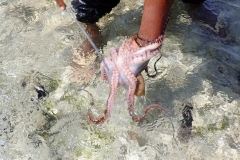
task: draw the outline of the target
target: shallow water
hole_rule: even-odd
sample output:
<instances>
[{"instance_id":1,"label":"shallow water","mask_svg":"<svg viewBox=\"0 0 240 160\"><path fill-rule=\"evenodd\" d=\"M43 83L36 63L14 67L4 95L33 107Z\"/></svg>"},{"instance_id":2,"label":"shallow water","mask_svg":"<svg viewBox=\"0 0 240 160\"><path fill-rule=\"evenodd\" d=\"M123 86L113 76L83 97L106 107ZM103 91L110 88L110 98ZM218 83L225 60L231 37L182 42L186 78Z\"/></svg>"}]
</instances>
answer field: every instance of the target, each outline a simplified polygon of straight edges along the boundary
<instances>
[{"instance_id":1,"label":"shallow water","mask_svg":"<svg viewBox=\"0 0 240 160\"><path fill-rule=\"evenodd\" d=\"M179 1L175 2L165 41L161 50L162 58L157 64L158 75L154 78L150 78L144 73L146 88L146 96L139 98L135 98L135 105L136 113L140 116L148 104L159 103L166 108L172 120L174 131L168 118L165 114L157 110L150 111L143 123L136 123L132 121L127 110L127 105L124 100L126 91L120 87L115 102L111 119L108 123L98 126L89 123L86 114L90 107L95 114L101 114L105 106L109 92L109 86L100 79L99 62L95 55L81 52L81 45L84 40L84 36L68 12L61 13L54 1L0 0L0 45L1 49L0 64L0 159L124 159L217 159L240 159L240 108L240 96L240 40L239 36L240 2L236 0L230 2L222 0L209 0L199 7L194 9L188 5L184 5ZM102 18L98 24L104 39L102 49L105 56L109 55L109 47L118 47L122 40L138 31L142 8L142 1L130 2L123 0L111 13ZM153 64L160 54L151 60L149 67L150 72L154 73ZM72 63L76 64L74 69Z\"/></svg>"}]
</instances>

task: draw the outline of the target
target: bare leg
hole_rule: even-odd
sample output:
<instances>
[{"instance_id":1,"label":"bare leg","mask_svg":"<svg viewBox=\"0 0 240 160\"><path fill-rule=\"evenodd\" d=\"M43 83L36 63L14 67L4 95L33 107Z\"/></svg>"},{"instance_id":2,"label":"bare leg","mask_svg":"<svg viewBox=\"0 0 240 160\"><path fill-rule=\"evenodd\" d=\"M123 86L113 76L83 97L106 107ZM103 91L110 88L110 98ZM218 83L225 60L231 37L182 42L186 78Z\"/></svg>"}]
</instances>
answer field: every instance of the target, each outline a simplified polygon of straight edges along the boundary
<instances>
[{"instance_id":1,"label":"bare leg","mask_svg":"<svg viewBox=\"0 0 240 160\"><path fill-rule=\"evenodd\" d=\"M101 47L101 38L102 38L99 27L95 24L87 24L86 30L87 32L90 36L93 41L98 48ZM93 49L89 41L87 39L81 44L80 49L81 47L82 51L85 55L87 58L88 54L87 56L88 53L93 51Z\"/></svg>"},{"instance_id":2,"label":"bare leg","mask_svg":"<svg viewBox=\"0 0 240 160\"><path fill-rule=\"evenodd\" d=\"M72 68L73 74L71 78L71 81L79 83L88 83L92 80L92 76L96 71L98 67L95 62L97 58L96 54L95 54L93 49L90 43L86 38L81 45L77 48L73 50L73 54L72 61L70 65ZM93 41L99 48L101 45L101 35L98 26L95 24L88 24L86 28L86 30Z\"/></svg>"}]
</instances>

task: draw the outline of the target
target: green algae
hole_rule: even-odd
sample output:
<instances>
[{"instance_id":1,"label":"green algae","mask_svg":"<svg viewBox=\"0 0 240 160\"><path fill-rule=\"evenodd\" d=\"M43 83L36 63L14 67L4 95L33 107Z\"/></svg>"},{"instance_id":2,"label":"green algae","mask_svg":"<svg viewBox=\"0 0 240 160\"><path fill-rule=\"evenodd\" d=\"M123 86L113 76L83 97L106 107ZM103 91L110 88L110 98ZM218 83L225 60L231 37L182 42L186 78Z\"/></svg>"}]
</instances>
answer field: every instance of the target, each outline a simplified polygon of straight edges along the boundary
<instances>
[{"instance_id":1,"label":"green algae","mask_svg":"<svg viewBox=\"0 0 240 160\"><path fill-rule=\"evenodd\" d=\"M50 87L49 92L53 92L54 91L59 87L60 83L58 80L54 80L52 78L49 82L49 89Z\"/></svg>"},{"instance_id":2,"label":"green algae","mask_svg":"<svg viewBox=\"0 0 240 160\"><path fill-rule=\"evenodd\" d=\"M85 142L86 142L84 147L82 146L78 147L75 152L76 156L79 157L83 156L85 158L89 159L93 158L93 152L95 152L97 150L101 150L106 149L107 146L113 143L116 138L117 137L112 136L111 133L110 133L106 131L102 131L95 128L92 128L92 130L91 134L88 135L88 140L87 138Z\"/></svg>"},{"instance_id":3,"label":"green algae","mask_svg":"<svg viewBox=\"0 0 240 160\"><path fill-rule=\"evenodd\" d=\"M196 135L200 136L204 136L204 132L213 132L220 131L224 130L229 127L230 123L228 118L226 117L224 117L220 126L218 126L215 124L210 124L205 127L203 126L197 126L195 129L195 131Z\"/></svg>"},{"instance_id":4,"label":"green algae","mask_svg":"<svg viewBox=\"0 0 240 160\"><path fill-rule=\"evenodd\" d=\"M43 103L45 104L43 105L47 111L50 111L54 106L52 102L45 102L47 103Z\"/></svg>"}]
</instances>

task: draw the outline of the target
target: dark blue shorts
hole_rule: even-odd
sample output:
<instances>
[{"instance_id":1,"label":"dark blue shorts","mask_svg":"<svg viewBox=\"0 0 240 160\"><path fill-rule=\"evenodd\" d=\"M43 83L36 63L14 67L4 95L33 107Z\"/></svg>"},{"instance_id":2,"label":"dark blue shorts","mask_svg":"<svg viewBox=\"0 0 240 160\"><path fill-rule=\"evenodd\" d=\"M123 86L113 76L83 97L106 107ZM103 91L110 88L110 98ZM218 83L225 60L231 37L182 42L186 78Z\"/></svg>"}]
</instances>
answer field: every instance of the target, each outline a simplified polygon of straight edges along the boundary
<instances>
[{"instance_id":1,"label":"dark blue shorts","mask_svg":"<svg viewBox=\"0 0 240 160\"><path fill-rule=\"evenodd\" d=\"M72 5L75 10L77 19L78 20L84 23L93 23L97 22L100 18L110 12L114 6L115 7L120 1L121 0L72 0ZM184 2L182 3L199 4L205 1L206 0L181 0Z\"/></svg>"}]
</instances>

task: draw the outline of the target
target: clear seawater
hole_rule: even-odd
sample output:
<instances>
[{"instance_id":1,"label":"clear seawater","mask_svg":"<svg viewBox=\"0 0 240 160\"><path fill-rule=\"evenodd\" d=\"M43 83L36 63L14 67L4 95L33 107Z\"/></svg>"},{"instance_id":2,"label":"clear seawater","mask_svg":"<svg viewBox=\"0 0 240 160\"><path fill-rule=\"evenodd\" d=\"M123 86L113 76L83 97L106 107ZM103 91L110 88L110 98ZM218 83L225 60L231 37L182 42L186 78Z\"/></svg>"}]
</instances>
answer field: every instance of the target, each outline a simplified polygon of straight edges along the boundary
<instances>
[{"instance_id":1,"label":"clear seawater","mask_svg":"<svg viewBox=\"0 0 240 160\"><path fill-rule=\"evenodd\" d=\"M83 52L84 43L86 39L68 12L61 12L53 0L45 0L41 1L33 0L0 0L0 122L0 160L27 159L37 160L112 159L126 160L193 159L234 159L240 159L240 31L240 0L208 0L200 6L194 7L184 4L179 0L175 1L166 37L159 55L150 60L149 67L150 73L154 74L154 63L161 53L163 57L156 63L157 75L154 79L149 77L143 72L146 85L146 96L134 99L136 112L141 117L146 106L152 103L158 103L165 107L174 127L173 131L169 118L160 110L151 110L144 121L140 123L133 122L127 110L127 105L125 101L126 90L119 88L117 96L109 122L102 125L90 124L86 115L89 108L97 115L101 115L105 107L109 93L109 85L103 82L100 77L99 64L100 60L91 50L87 53ZM101 32L101 50L106 57L111 47L118 47L125 38L138 32L143 6L143 0L132 1L122 0L119 5L97 23ZM70 6L70 0L65 2Z\"/></svg>"}]
</instances>

